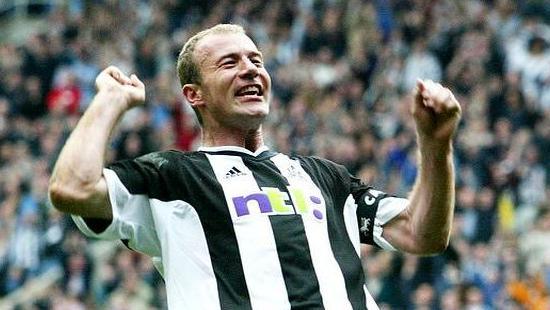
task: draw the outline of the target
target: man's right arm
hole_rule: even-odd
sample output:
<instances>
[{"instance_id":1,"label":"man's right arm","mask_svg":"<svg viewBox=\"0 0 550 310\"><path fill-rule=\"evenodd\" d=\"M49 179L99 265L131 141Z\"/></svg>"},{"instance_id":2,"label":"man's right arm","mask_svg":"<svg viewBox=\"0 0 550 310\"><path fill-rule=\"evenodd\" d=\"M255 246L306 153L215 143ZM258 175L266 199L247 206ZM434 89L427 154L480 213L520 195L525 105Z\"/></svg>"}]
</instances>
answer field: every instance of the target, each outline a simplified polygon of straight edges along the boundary
<instances>
[{"instance_id":1,"label":"man's right arm","mask_svg":"<svg viewBox=\"0 0 550 310\"><path fill-rule=\"evenodd\" d=\"M112 212L107 190L107 185L102 173L104 166L104 158L109 138L118 121L125 111L143 102L145 98L145 89L143 84L134 74L130 77L125 76L118 68L111 66L100 73L96 79L97 93L89 107L79 121L63 148L58 158L50 180L49 193L53 205L60 211L90 218L96 218L108 220L112 220Z\"/></svg>"}]
</instances>

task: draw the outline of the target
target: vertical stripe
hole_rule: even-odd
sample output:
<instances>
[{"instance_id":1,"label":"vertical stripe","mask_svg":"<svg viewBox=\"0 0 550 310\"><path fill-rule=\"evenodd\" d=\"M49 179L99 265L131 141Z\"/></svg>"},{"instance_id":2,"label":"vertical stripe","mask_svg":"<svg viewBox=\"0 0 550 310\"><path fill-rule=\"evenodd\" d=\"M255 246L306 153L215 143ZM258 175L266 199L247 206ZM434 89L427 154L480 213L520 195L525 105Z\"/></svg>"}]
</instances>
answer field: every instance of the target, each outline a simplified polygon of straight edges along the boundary
<instances>
[{"instance_id":1,"label":"vertical stripe","mask_svg":"<svg viewBox=\"0 0 550 310\"><path fill-rule=\"evenodd\" d=\"M360 246L359 231L359 227L357 219L357 205L351 193L347 198L344 205L343 213L346 230L351 241L358 256L360 257Z\"/></svg>"},{"instance_id":2,"label":"vertical stripe","mask_svg":"<svg viewBox=\"0 0 550 310\"><path fill-rule=\"evenodd\" d=\"M290 192L287 188L287 183L274 164L270 161L263 161L259 163L250 161L249 165L259 165L258 169L253 169L255 179L263 191L277 193L281 199L272 199L275 205L282 205L276 215L269 216L277 247L277 251L291 307L292 310L305 309L323 309L323 301L320 292L319 285L310 254L309 246L302 217L299 213L302 207L301 203L296 203L295 196L299 196L296 191Z\"/></svg>"},{"instance_id":3,"label":"vertical stripe","mask_svg":"<svg viewBox=\"0 0 550 310\"><path fill-rule=\"evenodd\" d=\"M252 309L289 309L290 306L279 260L275 240L269 219L267 215L273 211L267 194L261 192L250 170L245 165L240 157L225 155L210 155L206 155L223 190L228 209L232 219L237 240L245 278L249 293ZM236 172L235 167L241 173L231 173L231 171Z\"/></svg>"},{"instance_id":4,"label":"vertical stripe","mask_svg":"<svg viewBox=\"0 0 550 310\"><path fill-rule=\"evenodd\" d=\"M189 176L195 181L192 188L186 189L194 194L189 197L201 221L204 231L216 280L219 296L219 303L222 309L252 309L244 273L235 231L232 220L225 201L220 198L224 196L223 189L217 182L211 166L207 160L195 162L196 167ZM184 296L188 296L186 292Z\"/></svg>"},{"instance_id":5,"label":"vertical stripe","mask_svg":"<svg viewBox=\"0 0 550 310\"><path fill-rule=\"evenodd\" d=\"M346 202L348 202L349 190L341 180L337 177L338 170L327 170L328 166L322 165L315 161L303 161L302 163L311 175L315 177L314 182L325 191L330 207L326 207L328 234L332 252L339 266L344 279L348 298L354 310L362 310L366 309L367 302L363 287L365 283L365 280L360 257L357 253L358 247L355 247L353 240L348 236L350 227L346 225L346 211L344 210ZM351 215L356 221L356 216ZM359 234L357 229L355 234Z\"/></svg>"},{"instance_id":6,"label":"vertical stripe","mask_svg":"<svg viewBox=\"0 0 550 310\"><path fill-rule=\"evenodd\" d=\"M356 213L357 209L357 205L351 193L345 200L343 211L343 217L347 233L359 260L361 256L360 250L359 227ZM354 309L365 309L363 302L364 298L366 301L366 309L373 310L377 310L379 309L366 287L363 273L361 273L359 279L355 279L359 286L363 283L362 295L361 291L348 288L348 293L351 298ZM340 265L354 264L346 261L354 261L358 260L348 255L348 259L340 258ZM353 279L348 279L347 281L350 287L353 285ZM362 267L360 272L363 272ZM352 296L357 296L356 298ZM360 260L359 264L361 264Z\"/></svg>"},{"instance_id":7,"label":"vertical stripe","mask_svg":"<svg viewBox=\"0 0 550 310\"><path fill-rule=\"evenodd\" d=\"M199 216L194 208L186 202L179 200L167 202L151 198L151 208L159 236L162 241L162 255L164 266L169 268L164 269L169 309L209 309L214 310L221 309L217 284L211 260L206 237ZM185 298L185 296L192 296L195 298Z\"/></svg>"},{"instance_id":8,"label":"vertical stripe","mask_svg":"<svg viewBox=\"0 0 550 310\"><path fill-rule=\"evenodd\" d=\"M324 305L327 309L352 309L346 289L346 285L342 271L332 251L331 244L329 238L327 224L327 212L324 198L320 190L315 184L297 161L292 160L282 154L273 157L272 160L291 186L301 192L306 193L304 201L308 204L303 206L304 212L302 216L305 231L308 241L313 265L317 276Z\"/></svg>"}]
</instances>

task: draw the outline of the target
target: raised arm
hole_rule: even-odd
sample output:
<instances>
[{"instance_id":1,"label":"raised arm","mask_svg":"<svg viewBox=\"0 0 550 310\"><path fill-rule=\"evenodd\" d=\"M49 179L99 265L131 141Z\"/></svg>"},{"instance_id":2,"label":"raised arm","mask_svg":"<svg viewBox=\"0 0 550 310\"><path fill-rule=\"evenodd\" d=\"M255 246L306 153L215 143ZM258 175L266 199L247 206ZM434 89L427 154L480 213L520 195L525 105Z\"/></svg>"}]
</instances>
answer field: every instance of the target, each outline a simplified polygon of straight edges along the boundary
<instances>
[{"instance_id":1,"label":"raised arm","mask_svg":"<svg viewBox=\"0 0 550 310\"><path fill-rule=\"evenodd\" d=\"M384 226L383 236L395 247L406 252L424 255L435 254L443 251L448 246L454 210L455 191L452 140L461 115L461 108L451 91L437 83L419 80L415 89L412 107L412 112L415 122L420 156L419 165L419 170L414 187L409 196L410 204L401 214Z\"/></svg>"},{"instance_id":2,"label":"raised arm","mask_svg":"<svg viewBox=\"0 0 550 310\"><path fill-rule=\"evenodd\" d=\"M97 94L71 134L63 148L58 158L50 180L49 195L54 206L60 211L91 218L112 219L111 206L108 199L107 186L102 174L107 143L113 129L124 112L132 107L142 103L145 98L145 89L143 83L134 75L127 77L118 68L111 66L100 73L96 79Z\"/></svg>"}]
</instances>

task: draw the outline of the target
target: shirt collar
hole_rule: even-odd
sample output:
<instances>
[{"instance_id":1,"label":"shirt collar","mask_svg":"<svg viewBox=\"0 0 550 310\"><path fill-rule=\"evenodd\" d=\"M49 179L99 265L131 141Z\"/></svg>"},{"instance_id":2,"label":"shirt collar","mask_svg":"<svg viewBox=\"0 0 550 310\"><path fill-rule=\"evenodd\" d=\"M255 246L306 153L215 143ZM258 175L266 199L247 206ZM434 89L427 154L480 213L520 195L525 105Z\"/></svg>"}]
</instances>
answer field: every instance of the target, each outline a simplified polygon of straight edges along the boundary
<instances>
[{"instance_id":1,"label":"shirt collar","mask_svg":"<svg viewBox=\"0 0 550 310\"><path fill-rule=\"evenodd\" d=\"M221 152L228 152L226 151L242 153L256 157L263 153L264 152L269 150L269 148L265 145L260 146L255 152L253 152L245 148L237 146L216 146L212 147L202 146L198 148L198 151L206 152L210 153Z\"/></svg>"}]
</instances>

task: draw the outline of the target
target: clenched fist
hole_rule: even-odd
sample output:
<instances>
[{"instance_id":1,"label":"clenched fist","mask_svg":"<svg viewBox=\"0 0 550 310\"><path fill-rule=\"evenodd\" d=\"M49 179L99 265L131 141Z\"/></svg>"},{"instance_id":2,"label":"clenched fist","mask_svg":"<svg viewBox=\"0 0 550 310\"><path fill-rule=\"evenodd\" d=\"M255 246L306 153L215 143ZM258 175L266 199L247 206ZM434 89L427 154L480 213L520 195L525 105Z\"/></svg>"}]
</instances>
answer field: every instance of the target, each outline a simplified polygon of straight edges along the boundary
<instances>
[{"instance_id":1,"label":"clenched fist","mask_svg":"<svg viewBox=\"0 0 550 310\"><path fill-rule=\"evenodd\" d=\"M124 74L121 70L114 66L109 66L98 75L96 79L96 86L98 93L104 91L108 91L116 95L120 95L123 97L123 101L126 105L125 108L128 109L143 103L145 99L145 86L134 73L129 77Z\"/></svg>"},{"instance_id":2,"label":"clenched fist","mask_svg":"<svg viewBox=\"0 0 550 310\"><path fill-rule=\"evenodd\" d=\"M417 85L413 93L412 114L415 120L418 135L422 142L434 145L448 145L452 139L460 119L461 111L460 105L450 90L431 80L418 80Z\"/></svg>"}]
</instances>

